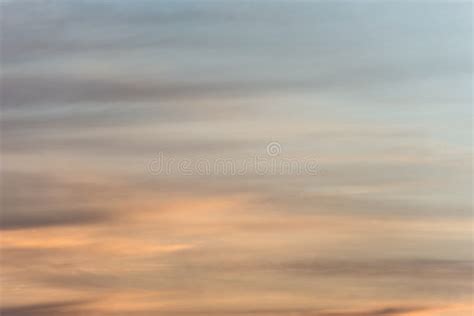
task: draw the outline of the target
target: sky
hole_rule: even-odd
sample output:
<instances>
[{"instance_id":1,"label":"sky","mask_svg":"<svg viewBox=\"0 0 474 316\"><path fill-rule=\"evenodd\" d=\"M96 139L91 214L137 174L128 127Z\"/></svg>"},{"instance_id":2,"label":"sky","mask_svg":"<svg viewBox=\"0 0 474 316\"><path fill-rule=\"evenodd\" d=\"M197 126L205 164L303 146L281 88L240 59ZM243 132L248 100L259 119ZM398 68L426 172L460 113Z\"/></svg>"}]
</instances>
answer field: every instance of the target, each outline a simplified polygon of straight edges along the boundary
<instances>
[{"instance_id":1,"label":"sky","mask_svg":"<svg viewBox=\"0 0 474 316\"><path fill-rule=\"evenodd\" d=\"M472 3L468 1L334 1L246 0L206 1L4 0L0 2L1 26L1 130L0 314L7 316L121 315L250 316L472 316L473 229L472 198Z\"/></svg>"}]
</instances>

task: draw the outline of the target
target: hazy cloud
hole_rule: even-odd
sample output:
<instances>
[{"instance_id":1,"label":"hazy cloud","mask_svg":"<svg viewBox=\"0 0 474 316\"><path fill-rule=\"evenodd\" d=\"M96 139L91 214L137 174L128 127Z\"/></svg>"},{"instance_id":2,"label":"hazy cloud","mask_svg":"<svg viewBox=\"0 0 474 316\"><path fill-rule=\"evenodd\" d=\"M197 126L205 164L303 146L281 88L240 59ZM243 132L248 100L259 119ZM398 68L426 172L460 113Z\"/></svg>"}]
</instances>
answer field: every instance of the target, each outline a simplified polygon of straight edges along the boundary
<instances>
[{"instance_id":1,"label":"hazy cloud","mask_svg":"<svg viewBox=\"0 0 474 316\"><path fill-rule=\"evenodd\" d=\"M354 316L470 315L472 286L472 167L472 4L457 2L391 2L193 1L59 1L5 1L1 1L1 144L2 154L0 230L2 234L1 279L2 315L42 315L135 316L155 315ZM258 174L251 168L241 175L217 174L187 176L177 171L167 175L153 175L149 165L161 152L167 159L214 162L224 158L236 166L258 156L277 163L284 159L313 160L317 165L316 174ZM283 150L276 156L267 155L267 143L276 141Z\"/></svg>"},{"instance_id":2,"label":"hazy cloud","mask_svg":"<svg viewBox=\"0 0 474 316\"><path fill-rule=\"evenodd\" d=\"M1 315L8 316L33 316L31 315L40 316L44 316L48 315L52 316L71 315L83 315L84 311L77 310L77 308L86 303L90 303L87 301L68 301L66 302L60 302L44 303L28 305L11 307L2 307L0 310Z\"/></svg>"}]
</instances>

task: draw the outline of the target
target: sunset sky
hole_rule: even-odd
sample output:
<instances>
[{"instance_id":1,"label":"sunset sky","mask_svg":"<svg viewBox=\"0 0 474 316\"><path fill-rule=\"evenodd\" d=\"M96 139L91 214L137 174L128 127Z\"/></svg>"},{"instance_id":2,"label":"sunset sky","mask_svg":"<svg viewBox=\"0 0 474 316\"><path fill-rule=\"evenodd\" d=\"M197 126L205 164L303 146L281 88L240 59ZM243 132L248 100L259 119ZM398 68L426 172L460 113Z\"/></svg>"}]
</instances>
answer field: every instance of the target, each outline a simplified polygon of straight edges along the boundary
<instances>
[{"instance_id":1,"label":"sunset sky","mask_svg":"<svg viewBox=\"0 0 474 316\"><path fill-rule=\"evenodd\" d=\"M472 1L335 1L225 0L221 1L1 0L1 194L0 315L5 316L151 316L472 316L473 257L472 172Z\"/></svg>"}]
</instances>

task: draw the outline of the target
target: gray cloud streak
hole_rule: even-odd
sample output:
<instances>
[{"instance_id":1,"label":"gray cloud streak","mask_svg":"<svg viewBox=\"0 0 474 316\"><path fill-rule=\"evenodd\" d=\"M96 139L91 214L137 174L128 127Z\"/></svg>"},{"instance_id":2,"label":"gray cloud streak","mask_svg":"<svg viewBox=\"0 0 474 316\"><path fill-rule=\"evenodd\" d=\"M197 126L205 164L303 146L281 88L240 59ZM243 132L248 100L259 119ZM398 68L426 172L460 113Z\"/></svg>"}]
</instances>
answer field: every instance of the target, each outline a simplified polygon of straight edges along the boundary
<instances>
[{"instance_id":1,"label":"gray cloud streak","mask_svg":"<svg viewBox=\"0 0 474 316\"><path fill-rule=\"evenodd\" d=\"M104 209L93 204L102 199L96 194L89 194L83 185L64 182L62 179L35 174L16 172L2 172L2 181L9 184L2 187L2 211L0 219L0 230L8 230L37 228L53 226L90 225L101 223L112 219L111 213Z\"/></svg>"},{"instance_id":2,"label":"gray cloud streak","mask_svg":"<svg viewBox=\"0 0 474 316\"><path fill-rule=\"evenodd\" d=\"M0 314L4 316L55 316L68 315L75 316L84 315L84 312L77 308L85 304L90 303L90 301L78 300L75 301L51 302L19 306L9 307L4 307L0 308Z\"/></svg>"}]
</instances>

